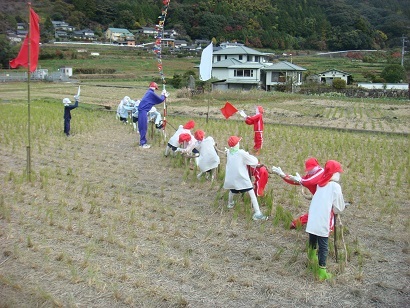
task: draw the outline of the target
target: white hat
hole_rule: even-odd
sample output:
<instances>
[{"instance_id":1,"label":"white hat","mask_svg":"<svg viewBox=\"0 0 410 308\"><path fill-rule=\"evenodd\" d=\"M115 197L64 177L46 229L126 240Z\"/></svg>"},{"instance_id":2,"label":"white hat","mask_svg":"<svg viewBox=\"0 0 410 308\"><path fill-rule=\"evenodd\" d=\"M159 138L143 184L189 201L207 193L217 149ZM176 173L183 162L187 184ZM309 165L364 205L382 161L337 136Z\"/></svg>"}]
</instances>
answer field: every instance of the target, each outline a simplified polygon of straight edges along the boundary
<instances>
[{"instance_id":1,"label":"white hat","mask_svg":"<svg viewBox=\"0 0 410 308\"><path fill-rule=\"evenodd\" d=\"M62 101L65 106L72 104L71 103L70 99L68 98L64 98L63 101Z\"/></svg>"},{"instance_id":2,"label":"white hat","mask_svg":"<svg viewBox=\"0 0 410 308\"><path fill-rule=\"evenodd\" d=\"M123 103L129 103L130 101L131 100L129 96L125 96L123 99Z\"/></svg>"},{"instance_id":3,"label":"white hat","mask_svg":"<svg viewBox=\"0 0 410 308\"><path fill-rule=\"evenodd\" d=\"M156 112L157 111L156 107L152 107L149 112Z\"/></svg>"}]
</instances>

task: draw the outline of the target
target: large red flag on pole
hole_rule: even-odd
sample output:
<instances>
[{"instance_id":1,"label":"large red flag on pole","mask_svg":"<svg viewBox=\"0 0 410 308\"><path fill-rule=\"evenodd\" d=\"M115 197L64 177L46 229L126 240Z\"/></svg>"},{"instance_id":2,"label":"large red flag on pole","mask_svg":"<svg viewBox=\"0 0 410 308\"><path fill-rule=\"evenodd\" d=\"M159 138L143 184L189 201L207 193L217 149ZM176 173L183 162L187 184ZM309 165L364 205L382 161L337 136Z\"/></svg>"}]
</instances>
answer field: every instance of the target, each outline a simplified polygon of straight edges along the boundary
<instances>
[{"instance_id":1,"label":"large red flag on pole","mask_svg":"<svg viewBox=\"0 0 410 308\"><path fill-rule=\"evenodd\" d=\"M39 17L30 6L30 21L29 32L26 36L19 52L18 56L10 61L10 68L16 68L20 66L27 67L30 65L29 71L34 72L37 68L39 52L40 34L39 21Z\"/></svg>"}]
</instances>

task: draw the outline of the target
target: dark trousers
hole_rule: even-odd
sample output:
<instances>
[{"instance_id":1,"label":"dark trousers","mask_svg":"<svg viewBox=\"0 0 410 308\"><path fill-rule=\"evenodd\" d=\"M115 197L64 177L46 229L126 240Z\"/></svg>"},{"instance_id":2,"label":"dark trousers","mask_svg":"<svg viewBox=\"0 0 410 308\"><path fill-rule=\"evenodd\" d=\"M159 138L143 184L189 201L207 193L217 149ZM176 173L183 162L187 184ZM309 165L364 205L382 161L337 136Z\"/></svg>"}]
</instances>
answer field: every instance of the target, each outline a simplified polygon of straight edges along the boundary
<instances>
[{"instance_id":1,"label":"dark trousers","mask_svg":"<svg viewBox=\"0 0 410 308\"><path fill-rule=\"evenodd\" d=\"M326 262L328 254L328 237L322 237L312 234L309 233L309 248L313 249L317 249L317 245L319 247L318 252L318 256L319 266L324 267L326 267Z\"/></svg>"},{"instance_id":2,"label":"dark trousers","mask_svg":"<svg viewBox=\"0 0 410 308\"><path fill-rule=\"evenodd\" d=\"M64 132L68 137L70 134L70 120L69 118L65 118L64 121Z\"/></svg>"}]
</instances>

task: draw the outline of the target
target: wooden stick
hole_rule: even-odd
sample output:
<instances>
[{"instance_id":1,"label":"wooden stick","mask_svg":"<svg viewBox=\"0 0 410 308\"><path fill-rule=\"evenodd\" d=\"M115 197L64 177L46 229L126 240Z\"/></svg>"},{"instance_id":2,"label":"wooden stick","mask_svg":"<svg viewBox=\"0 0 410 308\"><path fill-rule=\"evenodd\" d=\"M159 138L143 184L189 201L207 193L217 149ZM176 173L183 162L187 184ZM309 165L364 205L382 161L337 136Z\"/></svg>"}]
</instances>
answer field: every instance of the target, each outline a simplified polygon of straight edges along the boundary
<instances>
[{"instance_id":1,"label":"wooden stick","mask_svg":"<svg viewBox=\"0 0 410 308\"><path fill-rule=\"evenodd\" d=\"M337 240L337 216L339 215L335 214L334 215L334 249L335 253L336 263L338 263L338 257Z\"/></svg>"}]
</instances>

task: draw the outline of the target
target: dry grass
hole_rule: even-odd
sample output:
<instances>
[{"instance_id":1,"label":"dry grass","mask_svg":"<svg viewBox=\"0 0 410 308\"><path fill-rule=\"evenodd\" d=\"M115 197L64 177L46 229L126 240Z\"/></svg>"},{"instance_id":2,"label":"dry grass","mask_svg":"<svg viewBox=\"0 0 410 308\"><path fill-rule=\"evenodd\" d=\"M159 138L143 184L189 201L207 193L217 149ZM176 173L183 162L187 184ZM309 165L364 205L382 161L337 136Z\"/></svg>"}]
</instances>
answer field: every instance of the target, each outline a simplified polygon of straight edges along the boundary
<instances>
[{"instance_id":1,"label":"dry grass","mask_svg":"<svg viewBox=\"0 0 410 308\"><path fill-rule=\"evenodd\" d=\"M337 277L331 282L318 283L306 268L306 235L303 229L288 230L289 220L305 212L309 206L299 189L284 183L277 177L270 178L265 197L261 199L262 210L272 218L264 223L252 222L249 201L245 196L232 211L226 208L227 193L221 187L224 174L223 159L216 183L199 180L180 158L163 157L163 142L155 135L150 151L137 148L137 137L130 127L119 124L109 111L80 108L73 111L72 137L68 139L62 135L62 114L61 97L75 93L74 85L40 85L33 90L32 114L33 118L32 181L27 181L24 172L26 164L26 113L20 85L0 85L1 98L0 107L0 174L3 184L0 201L0 307L64 306L64 307L281 307L332 305L336 307L408 306L410 300L409 279L409 176L408 103L349 102L334 100L272 97L267 107L264 149L259 159L267 165L278 165L288 172L302 171L304 158L314 154L323 164L328 158L341 161L346 171L342 178L342 186L347 200L353 203L342 215L347 256L340 242L339 248L340 258L349 261L336 263L331 240L328 268ZM194 100L174 99L169 98L169 123L176 126L195 114L198 128L203 128L223 149L228 136L235 133L243 136L242 146L252 148L252 130L234 117L228 121L220 120L219 109L227 98L212 98L209 124L201 114L207 107L207 98ZM83 101L97 104L118 101L135 90L119 88L95 92L84 86ZM329 128L352 128L360 130L373 124L378 133L337 130L302 126L323 126ZM249 114L254 104L237 101ZM357 127L347 126L356 111ZM385 122L394 113L398 121ZM135 88L136 97L144 92Z\"/></svg>"}]
</instances>

